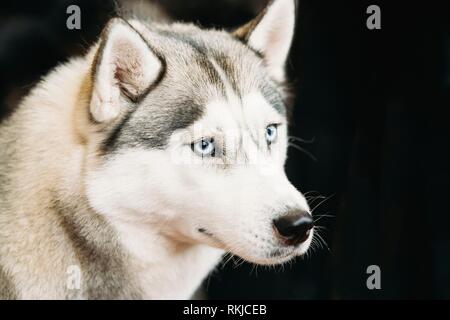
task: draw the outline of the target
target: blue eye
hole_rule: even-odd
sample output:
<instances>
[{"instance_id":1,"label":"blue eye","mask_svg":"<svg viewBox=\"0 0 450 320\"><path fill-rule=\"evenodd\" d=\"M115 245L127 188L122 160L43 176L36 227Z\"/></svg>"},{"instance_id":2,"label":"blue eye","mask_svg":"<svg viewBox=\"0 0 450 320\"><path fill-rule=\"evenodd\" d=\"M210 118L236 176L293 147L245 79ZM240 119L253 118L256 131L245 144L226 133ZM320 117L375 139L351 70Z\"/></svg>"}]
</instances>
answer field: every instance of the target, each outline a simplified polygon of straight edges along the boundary
<instances>
[{"instance_id":1,"label":"blue eye","mask_svg":"<svg viewBox=\"0 0 450 320\"><path fill-rule=\"evenodd\" d=\"M202 157L212 156L212 158L215 154L215 146L213 138L202 138L202 139L198 141L191 144L191 148L193 152Z\"/></svg>"},{"instance_id":2,"label":"blue eye","mask_svg":"<svg viewBox=\"0 0 450 320\"><path fill-rule=\"evenodd\" d=\"M277 125L273 124L267 126L266 130L265 135L266 140L269 145L275 141L277 137Z\"/></svg>"}]
</instances>

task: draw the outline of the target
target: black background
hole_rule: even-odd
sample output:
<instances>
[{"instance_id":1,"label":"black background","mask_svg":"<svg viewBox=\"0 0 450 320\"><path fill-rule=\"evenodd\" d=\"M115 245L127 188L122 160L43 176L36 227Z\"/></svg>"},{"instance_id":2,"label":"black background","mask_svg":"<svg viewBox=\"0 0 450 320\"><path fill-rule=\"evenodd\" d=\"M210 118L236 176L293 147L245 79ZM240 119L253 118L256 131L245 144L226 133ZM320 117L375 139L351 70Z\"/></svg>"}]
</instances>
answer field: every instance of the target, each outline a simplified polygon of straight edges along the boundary
<instances>
[{"instance_id":1,"label":"black background","mask_svg":"<svg viewBox=\"0 0 450 320\"><path fill-rule=\"evenodd\" d=\"M326 215L317 222L324 228L320 233L331 249L317 249L307 258L284 268L267 269L245 264L237 266L232 261L212 274L205 283L207 298L359 299L422 298L450 298L450 210L448 202L450 187L448 117L443 109L450 107L450 14L440 2L382 1L340 1L300 0L296 36L288 66L294 99L291 135L308 140L314 138L313 143L295 142L316 156L317 162L295 148L291 148L286 168L291 181L303 192L311 191L330 198L314 211L317 216ZM6 118L38 79L56 65L74 55L83 53L96 38L105 22L115 14L113 1L85 1L49 0L45 1L0 1L0 118ZM264 6L265 1L201 0L168 0L160 2L174 18L201 23L205 26L234 27L250 19ZM82 15L82 29L73 31L66 29L66 7L72 4L80 5ZM375 3L381 7L381 30L367 30L366 25L366 7ZM366 268L373 263L381 268L381 290L368 290L366 286Z\"/></svg>"}]
</instances>

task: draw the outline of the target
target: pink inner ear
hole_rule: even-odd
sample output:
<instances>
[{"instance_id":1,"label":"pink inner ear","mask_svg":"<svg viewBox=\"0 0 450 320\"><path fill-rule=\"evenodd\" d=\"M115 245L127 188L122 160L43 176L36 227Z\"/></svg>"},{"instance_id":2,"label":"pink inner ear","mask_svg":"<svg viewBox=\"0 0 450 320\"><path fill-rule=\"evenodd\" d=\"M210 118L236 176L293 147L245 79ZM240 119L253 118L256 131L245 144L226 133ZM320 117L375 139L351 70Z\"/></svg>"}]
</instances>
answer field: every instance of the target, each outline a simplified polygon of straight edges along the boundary
<instances>
[{"instance_id":1,"label":"pink inner ear","mask_svg":"<svg viewBox=\"0 0 450 320\"><path fill-rule=\"evenodd\" d=\"M268 34L267 43L268 51L270 51L270 47L275 47L283 42L283 37L287 37L282 33L286 30L284 30L282 25L278 23L274 25L273 25L271 30L269 30Z\"/></svg>"},{"instance_id":2,"label":"pink inner ear","mask_svg":"<svg viewBox=\"0 0 450 320\"><path fill-rule=\"evenodd\" d=\"M141 63L141 53L135 48L123 41L118 41L114 46L113 50L116 52L121 52L121 55L115 55L114 59L116 60L114 63L115 68L114 73L114 79L125 95L132 99L136 99L140 92L145 89L144 77L143 72L143 67Z\"/></svg>"}]
</instances>

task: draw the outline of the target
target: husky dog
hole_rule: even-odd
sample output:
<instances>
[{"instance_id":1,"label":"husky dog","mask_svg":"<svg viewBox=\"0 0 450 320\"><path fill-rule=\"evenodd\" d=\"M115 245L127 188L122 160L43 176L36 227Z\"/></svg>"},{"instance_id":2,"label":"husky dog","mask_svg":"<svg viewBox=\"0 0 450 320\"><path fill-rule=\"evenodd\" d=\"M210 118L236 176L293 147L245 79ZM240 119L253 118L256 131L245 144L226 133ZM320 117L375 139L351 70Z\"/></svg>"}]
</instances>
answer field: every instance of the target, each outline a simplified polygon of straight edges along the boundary
<instances>
[{"instance_id":1,"label":"husky dog","mask_svg":"<svg viewBox=\"0 0 450 320\"><path fill-rule=\"evenodd\" d=\"M283 169L287 147L287 122L283 84L285 77L284 68L293 36L295 20L295 0L275 0L254 20L232 32L202 29L191 24L156 24L139 20L111 19L97 42L84 57L76 58L57 68L42 80L22 102L15 113L0 125L0 297L14 299L188 299L226 251L256 264L280 264L306 252L313 238L313 223L306 200L287 179Z\"/></svg>"}]
</instances>

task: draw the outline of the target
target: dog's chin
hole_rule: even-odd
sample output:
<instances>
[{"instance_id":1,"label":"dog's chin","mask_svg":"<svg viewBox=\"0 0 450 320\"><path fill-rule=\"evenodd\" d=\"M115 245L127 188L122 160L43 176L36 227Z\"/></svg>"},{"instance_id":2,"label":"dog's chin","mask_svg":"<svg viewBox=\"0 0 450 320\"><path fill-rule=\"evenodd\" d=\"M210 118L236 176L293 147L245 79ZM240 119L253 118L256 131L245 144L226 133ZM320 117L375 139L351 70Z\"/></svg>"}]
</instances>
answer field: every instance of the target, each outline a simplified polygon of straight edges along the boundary
<instances>
[{"instance_id":1,"label":"dog's chin","mask_svg":"<svg viewBox=\"0 0 450 320\"><path fill-rule=\"evenodd\" d=\"M308 250L311 244L313 236L313 232L311 232L307 240L298 246L296 247L275 246L265 250L257 250L253 247L246 248L242 247L237 248L227 245L225 241L223 241L211 233L203 231L206 237L202 242L205 244L230 252L230 253L239 257L248 262L260 265L276 265L288 262L296 257L304 255Z\"/></svg>"},{"instance_id":2,"label":"dog's chin","mask_svg":"<svg viewBox=\"0 0 450 320\"><path fill-rule=\"evenodd\" d=\"M298 256L293 252L292 253L282 256L277 257L257 258L245 259L246 261L259 265L264 265L268 266L279 265L286 263Z\"/></svg>"},{"instance_id":3,"label":"dog's chin","mask_svg":"<svg viewBox=\"0 0 450 320\"><path fill-rule=\"evenodd\" d=\"M261 256L248 256L240 255L240 257L249 262L260 265L278 265L286 263L298 257L303 255L307 252L309 245L304 248L302 246L295 249L276 249Z\"/></svg>"},{"instance_id":4,"label":"dog's chin","mask_svg":"<svg viewBox=\"0 0 450 320\"><path fill-rule=\"evenodd\" d=\"M295 258L304 255L308 250L310 246L312 239L312 234L304 243L303 243L297 247L277 247L261 252L250 251L239 249L241 250L233 250L230 252L236 255L248 262L260 265L278 265L286 263Z\"/></svg>"},{"instance_id":5,"label":"dog's chin","mask_svg":"<svg viewBox=\"0 0 450 320\"><path fill-rule=\"evenodd\" d=\"M244 254L240 254L241 258L249 262L261 265L274 265L283 264L295 258L303 255L307 252L310 247L312 240L313 236L313 232L311 232L308 238L302 243L298 246L294 247L286 247L282 246L273 248L265 252L261 253L257 255L252 255L256 252L253 252L249 255Z\"/></svg>"}]
</instances>

